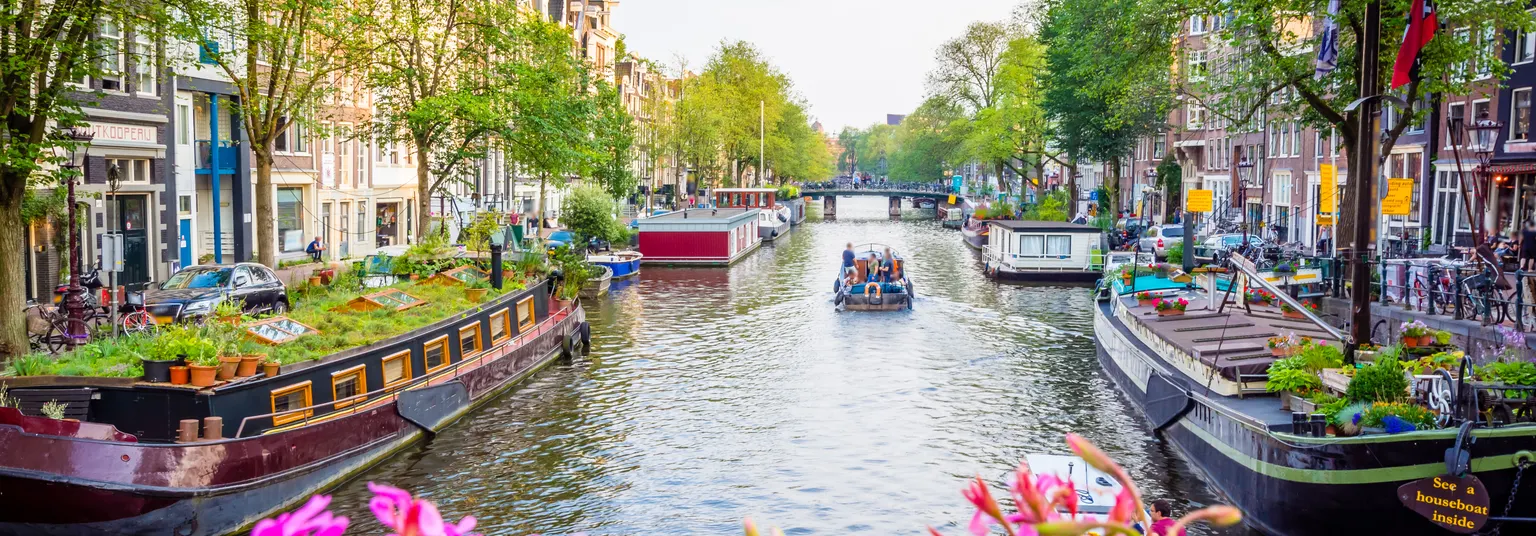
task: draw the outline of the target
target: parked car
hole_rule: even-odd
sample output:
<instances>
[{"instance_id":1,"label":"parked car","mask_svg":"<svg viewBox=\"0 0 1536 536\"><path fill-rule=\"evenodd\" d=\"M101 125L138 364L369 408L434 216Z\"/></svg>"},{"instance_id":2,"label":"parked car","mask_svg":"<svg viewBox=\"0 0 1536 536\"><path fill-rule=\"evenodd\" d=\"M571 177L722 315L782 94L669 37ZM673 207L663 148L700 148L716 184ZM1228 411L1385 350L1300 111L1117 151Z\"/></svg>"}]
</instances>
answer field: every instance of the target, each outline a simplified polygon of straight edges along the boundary
<instances>
[{"instance_id":1,"label":"parked car","mask_svg":"<svg viewBox=\"0 0 1536 536\"><path fill-rule=\"evenodd\" d=\"M558 246L570 244L576 240L574 232L567 230L560 230L552 233L546 240L546 247L548 251L552 253Z\"/></svg>"},{"instance_id":2,"label":"parked car","mask_svg":"<svg viewBox=\"0 0 1536 536\"><path fill-rule=\"evenodd\" d=\"M1200 242L1193 251L1195 261L1199 263L1217 263L1228 252L1232 251L1242 244L1244 235L1239 232L1213 235ZM1256 235L1247 235L1247 241L1252 244L1262 245L1265 241Z\"/></svg>"},{"instance_id":3,"label":"parked car","mask_svg":"<svg viewBox=\"0 0 1536 536\"><path fill-rule=\"evenodd\" d=\"M203 265L187 267L175 273L166 282L145 291L145 308L160 324L200 319L212 313L215 307L226 300L239 300L245 312L253 314L264 313L281 314L289 310L290 304L285 285L272 270L263 265L254 263L239 263L232 265Z\"/></svg>"},{"instance_id":4,"label":"parked car","mask_svg":"<svg viewBox=\"0 0 1536 536\"><path fill-rule=\"evenodd\" d=\"M1139 242L1141 251L1154 253L1156 257L1160 259L1166 257L1168 248L1174 244L1183 242L1183 229L1181 225L1156 225L1148 228L1142 235Z\"/></svg>"}]
</instances>

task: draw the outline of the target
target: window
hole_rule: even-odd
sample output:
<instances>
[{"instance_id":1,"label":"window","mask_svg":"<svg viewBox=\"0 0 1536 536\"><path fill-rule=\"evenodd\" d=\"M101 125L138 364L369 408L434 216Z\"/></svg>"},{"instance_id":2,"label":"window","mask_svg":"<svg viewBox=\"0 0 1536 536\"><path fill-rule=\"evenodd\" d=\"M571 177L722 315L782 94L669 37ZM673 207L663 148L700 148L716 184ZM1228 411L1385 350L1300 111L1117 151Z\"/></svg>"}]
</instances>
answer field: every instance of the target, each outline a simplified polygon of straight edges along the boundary
<instances>
[{"instance_id":1,"label":"window","mask_svg":"<svg viewBox=\"0 0 1536 536\"><path fill-rule=\"evenodd\" d=\"M1050 256L1057 256L1065 258L1071 255L1071 235L1050 235L1046 237L1045 255Z\"/></svg>"},{"instance_id":2,"label":"window","mask_svg":"<svg viewBox=\"0 0 1536 536\"><path fill-rule=\"evenodd\" d=\"M304 239L304 232L302 226L302 188L278 188L276 192L277 210L277 223L278 238L281 244L280 251L284 253L302 251L307 243Z\"/></svg>"},{"instance_id":3,"label":"window","mask_svg":"<svg viewBox=\"0 0 1536 536\"><path fill-rule=\"evenodd\" d=\"M1490 77L1492 63L1500 60L1500 52L1499 43L1494 27L1490 24L1482 28L1480 34L1477 78L1482 79Z\"/></svg>"},{"instance_id":4,"label":"window","mask_svg":"<svg viewBox=\"0 0 1536 536\"><path fill-rule=\"evenodd\" d=\"M1019 256L1038 257L1044 253L1044 237L1041 235L1019 235Z\"/></svg>"},{"instance_id":5,"label":"window","mask_svg":"<svg viewBox=\"0 0 1536 536\"><path fill-rule=\"evenodd\" d=\"M1206 58L1206 54L1204 50L1198 50L1188 52L1189 73L1188 78L1192 81L1199 81L1204 79L1207 73Z\"/></svg>"},{"instance_id":6,"label":"window","mask_svg":"<svg viewBox=\"0 0 1536 536\"><path fill-rule=\"evenodd\" d=\"M1451 66L1448 72L1453 80L1464 82L1470 79L1470 72L1468 63L1464 60ZM1459 44L1466 44L1471 43L1470 29L1460 28L1454 32L1455 41Z\"/></svg>"},{"instance_id":7,"label":"window","mask_svg":"<svg viewBox=\"0 0 1536 536\"><path fill-rule=\"evenodd\" d=\"M1153 145L1153 159L1161 159L1165 156L1166 148L1166 137L1160 133L1154 138Z\"/></svg>"},{"instance_id":8,"label":"window","mask_svg":"<svg viewBox=\"0 0 1536 536\"><path fill-rule=\"evenodd\" d=\"M303 382L271 391L271 408L274 415L272 419L274 426L278 426L305 419L312 415L312 409L308 409L312 404L311 381Z\"/></svg>"},{"instance_id":9,"label":"window","mask_svg":"<svg viewBox=\"0 0 1536 536\"><path fill-rule=\"evenodd\" d=\"M1488 99L1473 102L1472 116L1466 120L1469 122L1475 121L1483 117L1495 117L1490 114Z\"/></svg>"},{"instance_id":10,"label":"window","mask_svg":"<svg viewBox=\"0 0 1536 536\"><path fill-rule=\"evenodd\" d=\"M1536 35L1523 31L1517 31L1512 47L1514 50L1514 63L1518 64L1530 62L1536 59Z\"/></svg>"},{"instance_id":11,"label":"window","mask_svg":"<svg viewBox=\"0 0 1536 536\"><path fill-rule=\"evenodd\" d=\"M106 159L109 181L115 171L117 179L120 183L145 184L151 182L151 173L148 159Z\"/></svg>"},{"instance_id":12,"label":"window","mask_svg":"<svg viewBox=\"0 0 1536 536\"><path fill-rule=\"evenodd\" d=\"M1454 170L1437 171L1433 216L1433 237L1439 244L1452 245L1458 231L1465 232L1470 231L1470 223L1460 189L1460 180Z\"/></svg>"},{"instance_id":13,"label":"window","mask_svg":"<svg viewBox=\"0 0 1536 536\"><path fill-rule=\"evenodd\" d=\"M365 398L347 401L343 399L365 394L367 391L365 373L365 365L359 365L345 370L332 373L333 406L338 409L353 405L366 400Z\"/></svg>"},{"instance_id":14,"label":"window","mask_svg":"<svg viewBox=\"0 0 1536 536\"><path fill-rule=\"evenodd\" d=\"M392 388L409 381L412 377L409 351L403 351L384 358L382 362L382 376L385 388Z\"/></svg>"},{"instance_id":15,"label":"window","mask_svg":"<svg viewBox=\"0 0 1536 536\"><path fill-rule=\"evenodd\" d=\"M1195 35L1203 34L1207 32L1206 23L1206 18L1202 15L1195 15L1190 18L1189 22L1190 34Z\"/></svg>"},{"instance_id":16,"label":"window","mask_svg":"<svg viewBox=\"0 0 1536 536\"><path fill-rule=\"evenodd\" d=\"M193 141L192 138L192 124L193 118L190 105L182 104L177 104L178 115L177 119L179 130L178 138L178 143L182 145L191 145Z\"/></svg>"},{"instance_id":17,"label":"window","mask_svg":"<svg viewBox=\"0 0 1536 536\"><path fill-rule=\"evenodd\" d=\"M1291 130L1291 146L1290 156L1297 157L1301 156L1302 152L1302 126L1298 123L1294 122L1290 124Z\"/></svg>"},{"instance_id":18,"label":"window","mask_svg":"<svg viewBox=\"0 0 1536 536\"><path fill-rule=\"evenodd\" d=\"M1203 120L1204 110L1202 106L1196 104L1192 104L1187 107L1186 125L1186 129L1191 130L1196 130L1201 128L1203 124Z\"/></svg>"},{"instance_id":19,"label":"window","mask_svg":"<svg viewBox=\"0 0 1536 536\"><path fill-rule=\"evenodd\" d=\"M1530 139L1531 117L1531 88L1526 88L1512 90L1512 98L1510 118L1509 122L1510 128L1509 141L1522 141Z\"/></svg>"},{"instance_id":20,"label":"window","mask_svg":"<svg viewBox=\"0 0 1536 536\"><path fill-rule=\"evenodd\" d=\"M532 296L519 301L516 305L518 328L518 333L525 333L532 329L536 323L535 316L535 309Z\"/></svg>"},{"instance_id":21,"label":"window","mask_svg":"<svg viewBox=\"0 0 1536 536\"><path fill-rule=\"evenodd\" d=\"M1290 172L1286 171L1276 171L1273 176L1271 192L1273 192L1271 203L1278 205L1290 205L1292 197L1292 177ZM1277 221L1276 223L1284 224L1284 222Z\"/></svg>"},{"instance_id":22,"label":"window","mask_svg":"<svg viewBox=\"0 0 1536 536\"><path fill-rule=\"evenodd\" d=\"M144 33L135 33L132 50L133 76L132 90L138 95L149 96L154 96L157 92L155 64L155 47Z\"/></svg>"},{"instance_id":23,"label":"window","mask_svg":"<svg viewBox=\"0 0 1536 536\"><path fill-rule=\"evenodd\" d=\"M1464 125L1467 118L1465 113L1466 107L1464 102L1453 102L1448 105L1447 110L1447 115L1446 128L1448 129L1459 121ZM1446 137L1446 148L1451 147L1449 134Z\"/></svg>"},{"instance_id":24,"label":"window","mask_svg":"<svg viewBox=\"0 0 1536 536\"><path fill-rule=\"evenodd\" d=\"M481 331L478 323L460 328L459 333L460 351L461 359L465 358L478 353L484 348L481 342Z\"/></svg>"},{"instance_id":25,"label":"window","mask_svg":"<svg viewBox=\"0 0 1536 536\"><path fill-rule=\"evenodd\" d=\"M110 17L105 17L100 22L97 38L99 66L101 81L101 89L112 91L124 91L122 75L125 70L123 52L123 28L119 22Z\"/></svg>"},{"instance_id":26,"label":"window","mask_svg":"<svg viewBox=\"0 0 1536 536\"><path fill-rule=\"evenodd\" d=\"M425 369L426 374L430 374L448 365L450 361L449 354L449 345L448 336L445 335L427 342L424 346L423 350Z\"/></svg>"},{"instance_id":27,"label":"window","mask_svg":"<svg viewBox=\"0 0 1536 536\"><path fill-rule=\"evenodd\" d=\"M192 195L178 195L178 213L184 215L190 214L192 211Z\"/></svg>"},{"instance_id":28,"label":"window","mask_svg":"<svg viewBox=\"0 0 1536 536\"><path fill-rule=\"evenodd\" d=\"M492 344L497 344L509 338L511 333L511 327L508 310L504 309L493 314L488 317Z\"/></svg>"}]
</instances>

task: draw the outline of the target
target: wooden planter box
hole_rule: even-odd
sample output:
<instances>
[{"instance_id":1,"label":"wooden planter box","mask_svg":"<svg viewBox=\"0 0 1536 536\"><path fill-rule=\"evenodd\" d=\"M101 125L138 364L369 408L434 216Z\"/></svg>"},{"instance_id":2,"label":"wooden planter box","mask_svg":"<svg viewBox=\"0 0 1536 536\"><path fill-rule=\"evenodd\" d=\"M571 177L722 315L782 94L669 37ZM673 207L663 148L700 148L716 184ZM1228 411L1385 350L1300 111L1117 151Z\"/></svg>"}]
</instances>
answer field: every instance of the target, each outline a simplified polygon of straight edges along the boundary
<instances>
[{"instance_id":1,"label":"wooden planter box","mask_svg":"<svg viewBox=\"0 0 1536 536\"><path fill-rule=\"evenodd\" d=\"M1330 368L1321 370L1320 377L1325 388L1336 393L1341 394L1347 391L1348 385L1353 378L1344 374L1342 368Z\"/></svg>"},{"instance_id":2,"label":"wooden planter box","mask_svg":"<svg viewBox=\"0 0 1536 536\"><path fill-rule=\"evenodd\" d=\"M1313 413L1317 410L1318 406L1315 402L1293 394L1291 397L1291 408L1293 412L1301 412L1309 414Z\"/></svg>"}]
</instances>

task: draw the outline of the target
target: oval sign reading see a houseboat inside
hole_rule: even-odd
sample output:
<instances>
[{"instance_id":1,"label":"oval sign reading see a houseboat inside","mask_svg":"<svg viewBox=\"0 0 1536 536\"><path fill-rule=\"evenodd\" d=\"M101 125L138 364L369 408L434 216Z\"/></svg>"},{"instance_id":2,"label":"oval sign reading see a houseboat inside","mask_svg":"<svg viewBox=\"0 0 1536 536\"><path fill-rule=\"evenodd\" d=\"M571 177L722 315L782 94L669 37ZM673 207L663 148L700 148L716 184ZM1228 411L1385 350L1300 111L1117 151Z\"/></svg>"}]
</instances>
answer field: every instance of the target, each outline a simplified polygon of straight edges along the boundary
<instances>
[{"instance_id":1,"label":"oval sign reading see a houseboat inside","mask_svg":"<svg viewBox=\"0 0 1536 536\"><path fill-rule=\"evenodd\" d=\"M1476 476L1455 477L1447 474L1406 483L1398 488L1399 498L1405 506L1439 526L1455 533L1471 533L1480 529L1488 519L1490 501L1485 487Z\"/></svg>"}]
</instances>

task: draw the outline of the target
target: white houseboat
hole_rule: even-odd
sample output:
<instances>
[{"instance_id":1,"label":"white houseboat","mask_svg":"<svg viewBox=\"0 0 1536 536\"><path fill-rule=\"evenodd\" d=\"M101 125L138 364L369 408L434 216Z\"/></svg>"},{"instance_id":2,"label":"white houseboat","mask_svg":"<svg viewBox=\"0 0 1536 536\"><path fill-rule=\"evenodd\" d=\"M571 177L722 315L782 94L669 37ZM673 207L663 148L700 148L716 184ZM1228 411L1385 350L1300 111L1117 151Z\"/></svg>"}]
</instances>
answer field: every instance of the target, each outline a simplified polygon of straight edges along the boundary
<instances>
[{"instance_id":1,"label":"white houseboat","mask_svg":"<svg viewBox=\"0 0 1536 536\"><path fill-rule=\"evenodd\" d=\"M757 227L760 236L763 241L771 241L789 231L793 216L791 210L776 199L777 190L770 188L716 188L710 192L714 197L714 206L724 208L759 209Z\"/></svg>"},{"instance_id":2,"label":"white houseboat","mask_svg":"<svg viewBox=\"0 0 1536 536\"><path fill-rule=\"evenodd\" d=\"M983 248L984 273L993 279L1036 282L1076 282L1091 283L1102 276L1104 244L1102 232L1098 227L1064 222L1009 220L987 220L989 240Z\"/></svg>"}]
</instances>

